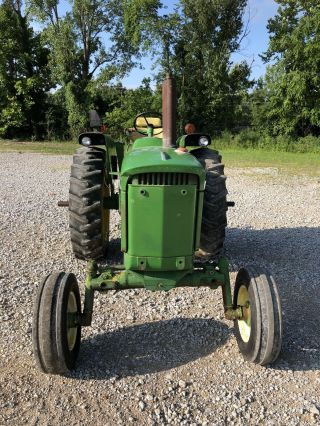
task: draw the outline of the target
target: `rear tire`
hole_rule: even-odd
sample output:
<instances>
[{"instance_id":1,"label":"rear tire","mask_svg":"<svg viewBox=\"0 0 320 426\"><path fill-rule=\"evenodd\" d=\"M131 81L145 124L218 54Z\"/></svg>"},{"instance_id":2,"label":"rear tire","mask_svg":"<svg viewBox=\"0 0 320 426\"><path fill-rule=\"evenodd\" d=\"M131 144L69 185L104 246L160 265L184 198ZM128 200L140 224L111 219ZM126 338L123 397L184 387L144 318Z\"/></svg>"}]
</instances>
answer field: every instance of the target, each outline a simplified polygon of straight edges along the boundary
<instances>
[{"instance_id":1,"label":"rear tire","mask_svg":"<svg viewBox=\"0 0 320 426\"><path fill-rule=\"evenodd\" d=\"M72 246L76 258L86 260L96 260L104 256L108 241L109 227L109 210L103 207L103 199L109 195L105 165L105 158L106 154L104 150L99 148L94 147L92 148L81 148L77 150L73 157L73 163L71 169L69 196L69 222Z\"/></svg>"},{"instance_id":2,"label":"rear tire","mask_svg":"<svg viewBox=\"0 0 320 426\"><path fill-rule=\"evenodd\" d=\"M225 237L225 230L227 223L226 213L227 211L227 203L226 198L227 194L226 183L226 178L224 175L224 166L221 162L222 158L218 151L205 148L193 150L192 153L202 165L206 172L206 185L204 193L203 212L202 219L200 243L200 255L208 257L216 256L222 251Z\"/></svg>"},{"instance_id":3,"label":"rear tire","mask_svg":"<svg viewBox=\"0 0 320 426\"><path fill-rule=\"evenodd\" d=\"M282 333L282 316L280 299L275 281L271 275L263 272L255 268L246 269L242 268L238 273L235 284L234 295L234 309L238 306L242 306L244 315L243 319L234 321L236 337L240 351L246 360L262 365L273 363L278 357L281 349Z\"/></svg>"},{"instance_id":4,"label":"rear tire","mask_svg":"<svg viewBox=\"0 0 320 426\"><path fill-rule=\"evenodd\" d=\"M47 275L40 284L34 306L32 333L33 346L33 350L37 366L43 373L58 374L63 374L74 368L80 347L81 333L81 326L69 326L68 321L68 313L81 314L81 306L79 288L76 278L73 274L61 272Z\"/></svg>"}]
</instances>

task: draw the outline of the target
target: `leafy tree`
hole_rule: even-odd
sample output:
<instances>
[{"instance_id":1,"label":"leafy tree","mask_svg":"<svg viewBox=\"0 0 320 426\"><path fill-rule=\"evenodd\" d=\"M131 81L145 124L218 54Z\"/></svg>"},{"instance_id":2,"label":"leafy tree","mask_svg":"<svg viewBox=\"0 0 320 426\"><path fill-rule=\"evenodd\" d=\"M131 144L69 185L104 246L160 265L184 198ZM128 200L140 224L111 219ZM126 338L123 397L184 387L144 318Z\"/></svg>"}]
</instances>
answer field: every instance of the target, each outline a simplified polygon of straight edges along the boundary
<instances>
[{"instance_id":1,"label":"leafy tree","mask_svg":"<svg viewBox=\"0 0 320 426\"><path fill-rule=\"evenodd\" d=\"M280 6L276 16L268 21L268 27L270 35L269 47L264 56L265 61L273 61L267 72L265 80L265 91L266 97L263 109L265 113L264 119L267 123L269 132L273 134L286 134L295 136L320 135L320 100L319 96L320 88L320 5L318 0L277 0Z\"/></svg>"},{"instance_id":2,"label":"leafy tree","mask_svg":"<svg viewBox=\"0 0 320 426\"><path fill-rule=\"evenodd\" d=\"M138 114L144 111L161 111L161 97L159 96L159 92L153 91L150 86L150 79L144 79L141 85L136 89L126 89L120 85L112 88L112 90L118 92L118 96L114 96L113 102L111 104L111 110L106 113L106 122L112 135L117 138L124 135L124 129L132 127L134 118Z\"/></svg>"},{"instance_id":3,"label":"leafy tree","mask_svg":"<svg viewBox=\"0 0 320 426\"><path fill-rule=\"evenodd\" d=\"M188 121L193 121L199 129L204 128L211 131L234 127L241 113L240 103L247 90L252 84L249 79L250 71L249 67L245 62L238 64L232 64L229 56L239 48L241 39L245 34L243 30L243 15L247 0L228 1L220 0L201 0L197 1L189 0L180 0L179 8L175 14L165 17L163 34L164 57L162 61L163 72L171 71L177 76L179 98L178 105L181 127ZM175 27L167 24L178 19L178 23Z\"/></svg>"},{"instance_id":4,"label":"leafy tree","mask_svg":"<svg viewBox=\"0 0 320 426\"><path fill-rule=\"evenodd\" d=\"M68 124L68 114L65 103L65 96L63 88L61 88L51 93L50 91L47 95L47 105L45 113L45 138L49 140L68 140L70 136Z\"/></svg>"},{"instance_id":5,"label":"leafy tree","mask_svg":"<svg viewBox=\"0 0 320 426\"><path fill-rule=\"evenodd\" d=\"M256 82L255 86L251 94L249 95L248 104L250 112L251 123L256 129L263 130L267 129L266 120L266 106L267 108L266 99L266 93L264 79L262 76Z\"/></svg>"},{"instance_id":6,"label":"leafy tree","mask_svg":"<svg viewBox=\"0 0 320 426\"><path fill-rule=\"evenodd\" d=\"M121 76L132 67L134 56L139 57L141 45L147 45L148 34L146 25L157 10L160 4L158 0L73 0L72 5L72 10L62 17L60 13L59 0L29 0L29 7L34 16L46 25L45 34L47 43L51 50L50 63L53 75L57 84L63 86L65 95L69 126L73 135L77 134L87 123L87 114L92 102L90 94L90 83L99 71L101 77L106 82L117 76ZM104 38L108 38L108 45L104 42Z\"/></svg>"},{"instance_id":7,"label":"leafy tree","mask_svg":"<svg viewBox=\"0 0 320 426\"><path fill-rule=\"evenodd\" d=\"M51 85L47 64L48 60L48 51L42 45L39 36L34 33L28 22L27 16L23 14L21 2L5 0L0 6L0 107L1 111L0 118L0 134L6 137L20 137L30 135L36 138L42 136L47 91Z\"/></svg>"}]
</instances>

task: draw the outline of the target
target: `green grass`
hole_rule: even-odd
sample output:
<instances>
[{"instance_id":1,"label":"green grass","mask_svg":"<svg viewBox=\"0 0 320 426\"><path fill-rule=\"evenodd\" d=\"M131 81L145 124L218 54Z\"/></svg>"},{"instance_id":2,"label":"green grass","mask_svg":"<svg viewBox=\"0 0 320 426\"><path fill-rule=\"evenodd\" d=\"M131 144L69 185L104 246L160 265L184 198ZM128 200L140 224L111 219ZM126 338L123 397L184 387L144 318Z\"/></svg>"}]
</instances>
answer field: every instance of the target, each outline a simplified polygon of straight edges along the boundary
<instances>
[{"instance_id":1,"label":"green grass","mask_svg":"<svg viewBox=\"0 0 320 426\"><path fill-rule=\"evenodd\" d=\"M235 168L236 167L242 168L259 167L268 167L277 168L279 172L293 174L303 174L313 176L320 176L320 155L315 153L306 153L274 152L264 150L248 149L236 149L227 148L219 150L223 157L223 161L227 167Z\"/></svg>"},{"instance_id":2,"label":"green grass","mask_svg":"<svg viewBox=\"0 0 320 426\"><path fill-rule=\"evenodd\" d=\"M29 152L46 154L67 155L73 154L79 146L77 142L62 141L44 142L26 142L6 140L0 140L0 152L20 152L22 153Z\"/></svg>"},{"instance_id":3,"label":"green grass","mask_svg":"<svg viewBox=\"0 0 320 426\"><path fill-rule=\"evenodd\" d=\"M320 137L316 137L311 135L303 137L294 138L286 135L280 135L273 137L252 129L246 129L236 134L233 134L227 131L223 132L220 136L214 137L213 144L222 150L222 148L239 149L249 149L281 152L300 153L309 153L320 154Z\"/></svg>"},{"instance_id":4,"label":"green grass","mask_svg":"<svg viewBox=\"0 0 320 426\"><path fill-rule=\"evenodd\" d=\"M316 153L296 153L276 151L271 151L248 148L238 148L220 147L220 151L223 157L223 162L230 168L237 168L268 167L277 168L280 173L291 174L299 174L313 176L320 176L320 155ZM0 152L27 152L47 154L65 155L69 155L73 154L79 145L75 142L21 142L4 140L0 140ZM212 148L215 148L214 141Z\"/></svg>"}]
</instances>

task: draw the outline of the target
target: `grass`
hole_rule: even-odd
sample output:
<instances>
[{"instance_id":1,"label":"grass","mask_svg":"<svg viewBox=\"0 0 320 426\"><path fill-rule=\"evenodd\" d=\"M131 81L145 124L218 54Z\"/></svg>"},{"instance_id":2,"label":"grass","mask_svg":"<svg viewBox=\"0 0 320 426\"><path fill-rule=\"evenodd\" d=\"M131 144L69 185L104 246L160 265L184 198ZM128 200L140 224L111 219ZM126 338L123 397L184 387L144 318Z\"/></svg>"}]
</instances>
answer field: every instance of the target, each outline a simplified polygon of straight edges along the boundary
<instances>
[{"instance_id":1,"label":"grass","mask_svg":"<svg viewBox=\"0 0 320 426\"><path fill-rule=\"evenodd\" d=\"M291 174L299 174L313 176L320 176L320 155L316 153L297 153L277 151L271 151L248 148L240 148L220 147L220 151L223 157L223 162L230 168L237 168L268 167L277 168L280 173ZM0 140L0 152L19 152L23 153L27 152L47 154L65 155L69 155L73 154L79 145L75 142L23 142L4 140ZM215 148L215 143L213 142L213 148Z\"/></svg>"},{"instance_id":2,"label":"grass","mask_svg":"<svg viewBox=\"0 0 320 426\"><path fill-rule=\"evenodd\" d=\"M7 140L0 140L0 152L18 152L22 153L29 152L45 154L70 155L74 153L78 146L79 146L77 142L62 141L38 142L26 142Z\"/></svg>"},{"instance_id":3,"label":"grass","mask_svg":"<svg viewBox=\"0 0 320 426\"><path fill-rule=\"evenodd\" d=\"M276 151L278 152L254 149L238 149L227 148L219 150L223 157L223 161L227 167L236 168L244 168L257 167L261 168L268 167L277 168L281 173L292 174L299 174L313 176L320 176L320 155L315 153L293 153Z\"/></svg>"},{"instance_id":4,"label":"grass","mask_svg":"<svg viewBox=\"0 0 320 426\"><path fill-rule=\"evenodd\" d=\"M222 148L239 149L249 149L280 152L301 153L316 153L320 155L320 137L310 135L303 137L294 138L286 135L280 135L273 137L257 131L258 130L246 129L236 134L233 134L227 131L223 132L221 135L214 138L214 144L222 150Z\"/></svg>"}]
</instances>

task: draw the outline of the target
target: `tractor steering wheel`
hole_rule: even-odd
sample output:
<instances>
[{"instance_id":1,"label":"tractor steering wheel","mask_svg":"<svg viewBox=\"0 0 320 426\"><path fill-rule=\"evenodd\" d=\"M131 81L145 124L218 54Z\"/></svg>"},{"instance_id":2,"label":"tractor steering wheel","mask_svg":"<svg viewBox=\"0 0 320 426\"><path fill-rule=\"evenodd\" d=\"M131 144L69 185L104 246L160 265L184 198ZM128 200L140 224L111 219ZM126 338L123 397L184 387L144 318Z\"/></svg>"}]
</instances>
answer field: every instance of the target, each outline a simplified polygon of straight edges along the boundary
<instances>
[{"instance_id":1,"label":"tractor steering wheel","mask_svg":"<svg viewBox=\"0 0 320 426\"><path fill-rule=\"evenodd\" d=\"M148 111L147 112L143 112L137 115L134 120L133 126L136 131L140 134L147 136L149 132L140 130L138 129L144 128L148 129L146 128L150 127L154 129L161 129L157 132L152 134L154 135L152 136L156 136L162 133L162 114L156 112L152 112ZM155 125L152 121L158 121L160 118L160 126L159 124ZM141 124L141 120L146 123Z\"/></svg>"}]
</instances>

